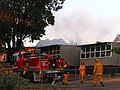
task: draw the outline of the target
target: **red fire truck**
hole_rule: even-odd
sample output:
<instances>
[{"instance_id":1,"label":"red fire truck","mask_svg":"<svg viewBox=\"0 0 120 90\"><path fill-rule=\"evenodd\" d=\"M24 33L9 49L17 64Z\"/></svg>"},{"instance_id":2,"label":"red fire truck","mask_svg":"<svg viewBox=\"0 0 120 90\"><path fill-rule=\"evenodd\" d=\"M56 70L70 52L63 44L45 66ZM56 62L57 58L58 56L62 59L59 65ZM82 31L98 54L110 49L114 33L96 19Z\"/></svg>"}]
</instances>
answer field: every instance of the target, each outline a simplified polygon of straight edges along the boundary
<instances>
[{"instance_id":1,"label":"red fire truck","mask_svg":"<svg viewBox=\"0 0 120 90\"><path fill-rule=\"evenodd\" d=\"M31 79L29 80L35 82L39 81L48 80L48 82L52 82L56 75L60 78L58 79L62 79L63 75L63 71L62 68L64 64L64 58L60 58L58 57L52 58L50 54L34 54L30 52L26 52L22 51L20 52L16 52L18 53L13 54L13 70L16 72L20 72L22 76L23 75L25 77Z\"/></svg>"}]
</instances>

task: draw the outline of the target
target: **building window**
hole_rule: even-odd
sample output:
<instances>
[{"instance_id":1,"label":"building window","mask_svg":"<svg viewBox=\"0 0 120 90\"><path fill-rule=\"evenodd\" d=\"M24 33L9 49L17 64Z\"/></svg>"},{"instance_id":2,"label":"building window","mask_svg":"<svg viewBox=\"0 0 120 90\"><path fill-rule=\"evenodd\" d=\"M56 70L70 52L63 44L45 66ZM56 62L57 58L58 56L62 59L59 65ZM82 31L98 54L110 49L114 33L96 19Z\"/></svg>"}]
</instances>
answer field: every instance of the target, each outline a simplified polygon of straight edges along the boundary
<instances>
[{"instance_id":1,"label":"building window","mask_svg":"<svg viewBox=\"0 0 120 90\"><path fill-rule=\"evenodd\" d=\"M107 45L107 50L111 50L111 45Z\"/></svg>"},{"instance_id":2,"label":"building window","mask_svg":"<svg viewBox=\"0 0 120 90\"><path fill-rule=\"evenodd\" d=\"M100 47L98 47L100 46L96 47L96 51L100 51Z\"/></svg>"},{"instance_id":3,"label":"building window","mask_svg":"<svg viewBox=\"0 0 120 90\"><path fill-rule=\"evenodd\" d=\"M105 50L105 45L102 45L101 48L101 50Z\"/></svg>"},{"instance_id":4,"label":"building window","mask_svg":"<svg viewBox=\"0 0 120 90\"><path fill-rule=\"evenodd\" d=\"M57 51L57 54L60 54L60 51Z\"/></svg>"},{"instance_id":5,"label":"building window","mask_svg":"<svg viewBox=\"0 0 120 90\"><path fill-rule=\"evenodd\" d=\"M111 51L107 51L106 54L106 56L111 56Z\"/></svg>"},{"instance_id":6,"label":"building window","mask_svg":"<svg viewBox=\"0 0 120 90\"><path fill-rule=\"evenodd\" d=\"M54 51L55 50L58 48L54 47Z\"/></svg>"},{"instance_id":7,"label":"building window","mask_svg":"<svg viewBox=\"0 0 120 90\"><path fill-rule=\"evenodd\" d=\"M101 53L101 57L105 57L105 51L104 51L102 52Z\"/></svg>"},{"instance_id":8,"label":"building window","mask_svg":"<svg viewBox=\"0 0 120 90\"><path fill-rule=\"evenodd\" d=\"M81 54L81 58L85 58L85 54Z\"/></svg>"},{"instance_id":9,"label":"building window","mask_svg":"<svg viewBox=\"0 0 120 90\"><path fill-rule=\"evenodd\" d=\"M90 48L88 46L86 49L86 52L90 52Z\"/></svg>"},{"instance_id":10,"label":"building window","mask_svg":"<svg viewBox=\"0 0 120 90\"><path fill-rule=\"evenodd\" d=\"M91 53L91 58L95 57L94 56L94 53Z\"/></svg>"},{"instance_id":11,"label":"building window","mask_svg":"<svg viewBox=\"0 0 120 90\"><path fill-rule=\"evenodd\" d=\"M57 46L57 50L60 50L60 46Z\"/></svg>"},{"instance_id":12,"label":"building window","mask_svg":"<svg viewBox=\"0 0 120 90\"><path fill-rule=\"evenodd\" d=\"M90 58L90 54L88 53L86 53L86 58Z\"/></svg>"},{"instance_id":13,"label":"building window","mask_svg":"<svg viewBox=\"0 0 120 90\"><path fill-rule=\"evenodd\" d=\"M85 48L82 48L81 51L82 53L85 52Z\"/></svg>"},{"instance_id":14,"label":"building window","mask_svg":"<svg viewBox=\"0 0 120 90\"><path fill-rule=\"evenodd\" d=\"M94 52L95 51L95 47L91 47L91 52Z\"/></svg>"},{"instance_id":15,"label":"building window","mask_svg":"<svg viewBox=\"0 0 120 90\"><path fill-rule=\"evenodd\" d=\"M98 43L96 47L96 45L92 46L87 47L89 46L86 47L82 47L81 51L80 55L81 53L81 58L85 58L83 59L88 58L86 59L90 58L94 58L98 57L96 58L107 57L111 57L112 55L112 50L111 52L112 44L107 45L109 44L104 44L100 45L102 44L98 45Z\"/></svg>"},{"instance_id":16,"label":"building window","mask_svg":"<svg viewBox=\"0 0 120 90\"><path fill-rule=\"evenodd\" d=\"M96 57L100 57L100 52L96 52Z\"/></svg>"}]
</instances>

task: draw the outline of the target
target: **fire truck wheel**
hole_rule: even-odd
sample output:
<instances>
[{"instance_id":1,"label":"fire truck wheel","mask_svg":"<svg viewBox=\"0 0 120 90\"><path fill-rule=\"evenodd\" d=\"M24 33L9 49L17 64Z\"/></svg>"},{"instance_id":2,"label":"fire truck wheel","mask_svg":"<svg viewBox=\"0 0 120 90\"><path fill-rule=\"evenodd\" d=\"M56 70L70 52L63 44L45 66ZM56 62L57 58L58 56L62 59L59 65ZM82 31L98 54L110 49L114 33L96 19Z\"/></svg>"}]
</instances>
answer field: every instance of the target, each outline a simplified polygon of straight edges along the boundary
<instances>
[{"instance_id":1,"label":"fire truck wheel","mask_svg":"<svg viewBox=\"0 0 120 90\"><path fill-rule=\"evenodd\" d=\"M51 83L53 82L53 77L48 77L48 82Z\"/></svg>"},{"instance_id":2,"label":"fire truck wheel","mask_svg":"<svg viewBox=\"0 0 120 90\"><path fill-rule=\"evenodd\" d=\"M34 83L34 79L33 72L29 72L28 78L31 83Z\"/></svg>"}]
</instances>

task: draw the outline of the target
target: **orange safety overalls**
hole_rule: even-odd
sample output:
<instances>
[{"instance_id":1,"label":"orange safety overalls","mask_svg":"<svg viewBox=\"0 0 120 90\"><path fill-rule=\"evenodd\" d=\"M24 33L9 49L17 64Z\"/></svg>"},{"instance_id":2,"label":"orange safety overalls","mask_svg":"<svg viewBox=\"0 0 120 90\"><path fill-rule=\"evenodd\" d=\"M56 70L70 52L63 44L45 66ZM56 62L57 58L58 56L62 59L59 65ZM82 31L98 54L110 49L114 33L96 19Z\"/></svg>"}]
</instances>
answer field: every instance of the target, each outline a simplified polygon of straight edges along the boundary
<instances>
[{"instance_id":1,"label":"orange safety overalls","mask_svg":"<svg viewBox=\"0 0 120 90\"><path fill-rule=\"evenodd\" d=\"M28 66L28 62L24 67L23 70L23 75L25 75L27 73L29 65Z\"/></svg>"},{"instance_id":2,"label":"orange safety overalls","mask_svg":"<svg viewBox=\"0 0 120 90\"><path fill-rule=\"evenodd\" d=\"M81 82L85 81L84 80L84 78L86 71L86 66L84 65L80 65L79 70L80 70L80 74Z\"/></svg>"},{"instance_id":3,"label":"orange safety overalls","mask_svg":"<svg viewBox=\"0 0 120 90\"><path fill-rule=\"evenodd\" d=\"M99 80L102 86L104 86L103 83L102 76L103 70L103 66L98 59L97 61L96 59L96 63L94 65L94 78L93 85L96 86L97 78Z\"/></svg>"},{"instance_id":4,"label":"orange safety overalls","mask_svg":"<svg viewBox=\"0 0 120 90\"><path fill-rule=\"evenodd\" d=\"M68 74L66 73L65 72L63 82L62 83L63 85L67 85L68 83Z\"/></svg>"}]
</instances>

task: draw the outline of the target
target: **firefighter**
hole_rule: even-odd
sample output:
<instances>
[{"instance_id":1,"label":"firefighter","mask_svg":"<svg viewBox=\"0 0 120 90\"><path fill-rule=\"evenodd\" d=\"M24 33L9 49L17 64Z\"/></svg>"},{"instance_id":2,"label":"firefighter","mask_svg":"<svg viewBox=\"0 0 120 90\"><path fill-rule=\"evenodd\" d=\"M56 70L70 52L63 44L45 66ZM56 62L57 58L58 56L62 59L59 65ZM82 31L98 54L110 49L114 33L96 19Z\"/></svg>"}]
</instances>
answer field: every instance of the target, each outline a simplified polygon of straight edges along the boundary
<instances>
[{"instance_id":1,"label":"firefighter","mask_svg":"<svg viewBox=\"0 0 120 90\"><path fill-rule=\"evenodd\" d=\"M64 73L63 82L62 80L62 85L67 85L68 83L68 79L70 74L68 74L70 73L65 71Z\"/></svg>"},{"instance_id":2,"label":"firefighter","mask_svg":"<svg viewBox=\"0 0 120 90\"><path fill-rule=\"evenodd\" d=\"M29 66L28 62L25 62L25 65L23 69L23 75L25 75L27 73Z\"/></svg>"},{"instance_id":3,"label":"firefighter","mask_svg":"<svg viewBox=\"0 0 120 90\"><path fill-rule=\"evenodd\" d=\"M97 78L99 80L101 85L104 86L102 78L103 68L103 66L101 62L97 59L95 60L94 69L94 77L93 86L96 86Z\"/></svg>"},{"instance_id":4,"label":"firefighter","mask_svg":"<svg viewBox=\"0 0 120 90\"><path fill-rule=\"evenodd\" d=\"M82 60L79 67L80 73L81 84L82 82L83 84L85 74L86 72L86 67L84 62Z\"/></svg>"},{"instance_id":5,"label":"firefighter","mask_svg":"<svg viewBox=\"0 0 120 90\"><path fill-rule=\"evenodd\" d=\"M70 75L68 70L68 66L67 61L63 67L64 71L63 78L62 85L67 85L68 84L68 80L69 76Z\"/></svg>"}]
</instances>

